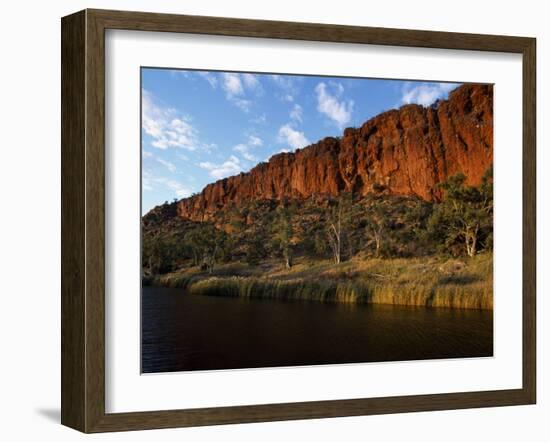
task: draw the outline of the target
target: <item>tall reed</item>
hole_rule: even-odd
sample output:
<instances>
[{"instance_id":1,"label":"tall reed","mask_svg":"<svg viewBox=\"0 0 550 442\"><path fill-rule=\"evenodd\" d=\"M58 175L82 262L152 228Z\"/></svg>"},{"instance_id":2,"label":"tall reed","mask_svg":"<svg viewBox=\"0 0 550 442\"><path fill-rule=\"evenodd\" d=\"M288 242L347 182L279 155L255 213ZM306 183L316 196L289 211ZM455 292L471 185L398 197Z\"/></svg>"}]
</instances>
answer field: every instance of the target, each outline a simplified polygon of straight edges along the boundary
<instances>
[{"instance_id":1,"label":"tall reed","mask_svg":"<svg viewBox=\"0 0 550 442\"><path fill-rule=\"evenodd\" d=\"M177 273L147 277L142 281L144 285L182 288L194 295L218 296L346 303L367 303L473 309L493 309L493 262L491 254L482 254L463 262L439 257L420 259L382 259L352 260L335 265L327 261L300 261L290 269L283 268L280 264L267 262L260 267L233 264L219 267L212 276L196 268L189 268Z\"/></svg>"},{"instance_id":2,"label":"tall reed","mask_svg":"<svg viewBox=\"0 0 550 442\"><path fill-rule=\"evenodd\" d=\"M249 298L289 300L301 300L334 303L366 303L476 309L492 309L492 290L483 284L473 287L450 285L435 287L412 284L402 285L370 285L362 281L332 281L328 280L316 281L290 281L274 280L250 277L213 277L197 281L188 286L188 292L193 295L219 296Z\"/></svg>"}]
</instances>

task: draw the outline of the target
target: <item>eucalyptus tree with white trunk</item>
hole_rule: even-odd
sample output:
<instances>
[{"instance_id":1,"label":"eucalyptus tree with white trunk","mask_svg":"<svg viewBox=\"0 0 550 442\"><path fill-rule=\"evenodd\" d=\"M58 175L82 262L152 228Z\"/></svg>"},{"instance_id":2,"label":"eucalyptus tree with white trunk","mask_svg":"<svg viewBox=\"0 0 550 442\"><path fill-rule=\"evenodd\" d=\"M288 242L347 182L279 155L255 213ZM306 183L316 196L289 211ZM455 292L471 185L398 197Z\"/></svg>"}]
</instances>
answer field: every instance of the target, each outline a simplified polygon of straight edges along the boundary
<instances>
[{"instance_id":1,"label":"eucalyptus tree with white trunk","mask_svg":"<svg viewBox=\"0 0 550 442\"><path fill-rule=\"evenodd\" d=\"M336 205L329 208L327 219L327 235L329 246L332 252L333 258L335 263L338 264L342 262L342 254L343 244L350 222L352 198L351 194L346 193L339 196Z\"/></svg>"}]
</instances>

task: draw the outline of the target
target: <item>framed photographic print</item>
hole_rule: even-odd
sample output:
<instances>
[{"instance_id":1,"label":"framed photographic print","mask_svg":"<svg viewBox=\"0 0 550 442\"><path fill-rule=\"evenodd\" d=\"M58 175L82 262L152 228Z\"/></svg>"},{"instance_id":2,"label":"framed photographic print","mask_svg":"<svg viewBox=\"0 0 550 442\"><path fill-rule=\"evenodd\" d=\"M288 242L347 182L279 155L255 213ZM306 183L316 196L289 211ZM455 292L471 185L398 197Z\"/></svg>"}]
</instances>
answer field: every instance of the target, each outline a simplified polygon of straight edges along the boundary
<instances>
[{"instance_id":1,"label":"framed photographic print","mask_svg":"<svg viewBox=\"0 0 550 442\"><path fill-rule=\"evenodd\" d=\"M62 423L85 432L113 431L527 404L536 403L535 313L535 39L528 38L98 10L85 10L62 19Z\"/></svg>"}]
</instances>

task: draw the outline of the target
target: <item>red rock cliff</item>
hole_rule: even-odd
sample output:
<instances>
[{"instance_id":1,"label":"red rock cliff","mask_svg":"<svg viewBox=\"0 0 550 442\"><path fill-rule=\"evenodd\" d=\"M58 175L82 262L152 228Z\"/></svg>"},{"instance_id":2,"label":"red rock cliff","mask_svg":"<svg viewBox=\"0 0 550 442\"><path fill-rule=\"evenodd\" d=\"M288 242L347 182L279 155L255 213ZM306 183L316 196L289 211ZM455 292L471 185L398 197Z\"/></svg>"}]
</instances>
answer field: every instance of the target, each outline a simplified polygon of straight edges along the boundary
<instances>
[{"instance_id":1,"label":"red rock cliff","mask_svg":"<svg viewBox=\"0 0 550 442\"><path fill-rule=\"evenodd\" d=\"M238 204L245 201L263 199L301 198L317 194L336 195L346 190L362 195L382 189L391 194L416 195L427 200L439 199L441 195L436 185L457 172L464 172L469 185L478 185L484 173L493 161L493 94L491 85L463 85L450 93L448 99L427 108L417 105L406 105L397 110L387 111L371 119L358 128L347 128L340 139L330 137L292 153L276 154L266 163L260 163L247 173L243 173L207 185L201 193L178 202L178 215L197 221L208 219L210 214L230 203Z\"/></svg>"}]
</instances>

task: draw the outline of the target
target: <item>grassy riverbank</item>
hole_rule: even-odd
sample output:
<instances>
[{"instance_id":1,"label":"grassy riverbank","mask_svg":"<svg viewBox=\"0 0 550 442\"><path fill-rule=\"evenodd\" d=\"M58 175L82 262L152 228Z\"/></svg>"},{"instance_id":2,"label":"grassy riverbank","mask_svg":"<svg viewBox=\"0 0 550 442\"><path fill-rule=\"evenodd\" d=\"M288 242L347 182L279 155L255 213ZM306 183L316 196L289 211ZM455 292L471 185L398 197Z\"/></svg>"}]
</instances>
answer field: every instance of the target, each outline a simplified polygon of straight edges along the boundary
<instances>
[{"instance_id":1,"label":"grassy riverbank","mask_svg":"<svg viewBox=\"0 0 550 442\"><path fill-rule=\"evenodd\" d=\"M144 285L186 288L190 294L199 295L275 299L294 299L325 302L366 303L480 309L493 309L493 262L491 254L487 253L463 260L456 260L439 257L402 259L355 259L336 265L329 261L310 261L305 259L297 262L291 269L286 269L277 261L270 261L258 266L251 266L241 263L235 263L219 266L211 275L195 267L164 275L144 278Z\"/></svg>"}]
</instances>

